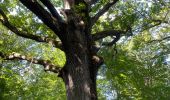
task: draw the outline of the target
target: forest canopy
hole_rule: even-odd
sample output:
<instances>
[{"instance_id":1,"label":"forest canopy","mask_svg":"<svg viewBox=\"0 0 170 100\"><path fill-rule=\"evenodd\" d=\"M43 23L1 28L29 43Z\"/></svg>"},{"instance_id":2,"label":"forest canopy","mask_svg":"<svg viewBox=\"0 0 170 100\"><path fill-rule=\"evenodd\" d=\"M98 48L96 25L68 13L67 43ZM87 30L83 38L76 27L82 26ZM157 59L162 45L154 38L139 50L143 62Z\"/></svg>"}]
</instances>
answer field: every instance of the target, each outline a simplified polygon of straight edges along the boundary
<instances>
[{"instance_id":1,"label":"forest canopy","mask_svg":"<svg viewBox=\"0 0 170 100\"><path fill-rule=\"evenodd\" d=\"M87 18L86 13L82 13L85 5L80 3L79 5L75 5L71 10L77 13L85 23L90 23L90 25L80 26L75 26L77 29L84 30L86 37L86 32L90 33L91 41L82 42L84 38L79 38L76 32L73 40L80 40L84 45L87 42L87 55L92 54L91 47L88 46L94 43L97 48L97 52L94 53L96 57L102 58L104 60L97 71L97 95L99 100L168 100L170 97L170 23L170 0L99 0L91 5ZM69 45L67 41L61 32L67 32L64 27L58 27L60 23L61 26L66 24L57 19L51 21L54 17L49 17L41 13L42 17L38 15L38 13L24 4L24 0L0 0L0 99L5 100L25 100L29 99L34 100L63 100L68 99L66 91L68 90L64 76L60 76L68 67L66 66L73 62L68 60L69 56L79 58L82 63L84 58L81 58L81 52L75 48L78 45ZM72 23L72 17L77 16L71 13L72 15L68 14L67 20L63 14L59 13L62 21L68 21L66 30L69 30ZM60 12L63 8L63 2L60 0L50 0L57 12ZM45 0L33 0L39 4L48 12L53 14L48 14L55 16L43 2ZM90 59L91 55L86 58L89 58L90 64L94 62ZM72 35L65 35L69 38L72 39ZM52 27L48 24L50 23L54 23ZM47 22L43 18L51 20Z\"/></svg>"}]
</instances>

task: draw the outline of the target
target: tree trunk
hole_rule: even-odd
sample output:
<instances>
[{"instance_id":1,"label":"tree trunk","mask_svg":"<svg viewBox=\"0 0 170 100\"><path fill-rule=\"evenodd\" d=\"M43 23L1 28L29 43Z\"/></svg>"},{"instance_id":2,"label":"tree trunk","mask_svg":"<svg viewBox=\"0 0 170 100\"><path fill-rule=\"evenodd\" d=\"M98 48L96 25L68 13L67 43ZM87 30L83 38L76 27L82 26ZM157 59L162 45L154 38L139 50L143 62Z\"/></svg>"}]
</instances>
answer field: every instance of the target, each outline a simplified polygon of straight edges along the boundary
<instances>
[{"instance_id":1,"label":"tree trunk","mask_svg":"<svg viewBox=\"0 0 170 100\"><path fill-rule=\"evenodd\" d=\"M96 76L97 70L93 71L91 67L93 67L94 69L91 59L91 54L89 49L88 40L86 36L86 31L84 27L85 27L78 18L76 20L76 16L68 15L69 17L67 25L63 26L63 31L62 33L64 34L63 41L62 39L64 51L66 55L66 63L62 71L61 72L61 76L63 79L66 86L67 95L67 99L70 100L97 100L96 83Z\"/></svg>"},{"instance_id":2,"label":"tree trunk","mask_svg":"<svg viewBox=\"0 0 170 100\"><path fill-rule=\"evenodd\" d=\"M91 99L95 97L94 96L91 90L94 90L94 87L91 87L92 81L90 77L90 73L88 65L89 64L88 59L88 54L83 51L79 49L75 48L76 49L78 49L75 51L81 51L78 53L74 52L74 49L71 50L75 53L71 53L67 54L67 63L64 69L63 77L66 87L67 92L67 96L68 100L97 100L95 99ZM97 97L96 94L95 96Z\"/></svg>"}]
</instances>

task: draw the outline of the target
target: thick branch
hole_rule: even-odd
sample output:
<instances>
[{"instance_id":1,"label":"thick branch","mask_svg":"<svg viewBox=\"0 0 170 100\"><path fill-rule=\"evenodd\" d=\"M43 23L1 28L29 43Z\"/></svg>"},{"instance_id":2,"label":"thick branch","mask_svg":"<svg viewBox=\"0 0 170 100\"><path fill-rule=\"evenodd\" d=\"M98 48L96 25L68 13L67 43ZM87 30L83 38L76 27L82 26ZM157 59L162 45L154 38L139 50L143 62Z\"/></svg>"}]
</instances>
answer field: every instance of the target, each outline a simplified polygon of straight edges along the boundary
<instances>
[{"instance_id":1,"label":"thick branch","mask_svg":"<svg viewBox=\"0 0 170 100\"><path fill-rule=\"evenodd\" d=\"M110 42L106 42L101 45L109 46L112 46L113 44L117 44L116 43L120 38L120 34L116 34L116 37Z\"/></svg>"},{"instance_id":2,"label":"thick branch","mask_svg":"<svg viewBox=\"0 0 170 100\"><path fill-rule=\"evenodd\" d=\"M34 40L38 42L44 42L49 43L56 47L61 49L61 45L62 45L60 41L57 41L53 39L46 37L39 36L35 35L20 31L8 21L8 19L4 12L0 9L0 14L2 15L3 19L4 20L0 19L0 22L10 30L16 34L16 35L26 38Z\"/></svg>"},{"instance_id":3,"label":"thick branch","mask_svg":"<svg viewBox=\"0 0 170 100\"><path fill-rule=\"evenodd\" d=\"M5 53L0 52L0 57L1 57L5 60L16 60L14 59L21 60L25 60L31 62L35 64L43 65L44 66L44 70L47 71L51 71L56 73L60 73L59 72L61 69L61 67L55 65L50 62L51 61L46 60L33 58L22 55L18 53L15 53L15 52L9 55L3 54Z\"/></svg>"},{"instance_id":4,"label":"thick branch","mask_svg":"<svg viewBox=\"0 0 170 100\"><path fill-rule=\"evenodd\" d=\"M59 28L58 23L56 18L54 17L47 11L35 0L20 0L20 2L24 5L36 15L37 15L37 17L41 19L47 26L55 32L55 33L59 33ZM60 34L56 34L58 35Z\"/></svg>"},{"instance_id":5,"label":"thick branch","mask_svg":"<svg viewBox=\"0 0 170 100\"><path fill-rule=\"evenodd\" d=\"M92 36L93 41L98 41L96 40L102 39L108 36L118 36L122 34L123 34L127 33L125 31L115 30L108 30L104 31L96 33L93 35Z\"/></svg>"},{"instance_id":6,"label":"thick branch","mask_svg":"<svg viewBox=\"0 0 170 100\"><path fill-rule=\"evenodd\" d=\"M96 22L99 18L101 16L111 8L109 7L111 7L118 1L120 0L113 0L113 1L106 4L93 18L92 16L92 26L95 22L96 24Z\"/></svg>"},{"instance_id":7,"label":"thick branch","mask_svg":"<svg viewBox=\"0 0 170 100\"><path fill-rule=\"evenodd\" d=\"M40 0L49 10L54 17L60 22L63 22L63 20L56 10L52 3L48 0Z\"/></svg>"}]
</instances>

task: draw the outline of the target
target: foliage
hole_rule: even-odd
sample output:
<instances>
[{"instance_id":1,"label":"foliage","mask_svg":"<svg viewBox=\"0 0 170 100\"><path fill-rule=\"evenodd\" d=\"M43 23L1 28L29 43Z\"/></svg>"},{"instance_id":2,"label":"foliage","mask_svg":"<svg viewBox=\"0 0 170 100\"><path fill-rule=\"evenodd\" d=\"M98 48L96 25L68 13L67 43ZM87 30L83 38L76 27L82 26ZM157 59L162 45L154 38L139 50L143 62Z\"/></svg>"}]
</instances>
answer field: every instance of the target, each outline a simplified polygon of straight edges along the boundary
<instances>
[{"instance_id":1,"label":"foliage","mask_svg":"<svg viewBox=\"0 0 170 100\"><path fill-rule=\"evenodd\" d=\"M117 29L124 31L129 31L125 34L122 34L122 37L116 45L109 47L104 47L102 43L110 41L113 37L109 38L107 37L96 42L97 44L101 45L102 50L98 53L104 57L105 63L99 71L97 83L99 100L114 99L122 100L126 99L139 100L168 100L170 92L170 63L166 60L170 58L169 54L170 46L169 39L165 37L170 36L170 28L169 24L170 20L169 7L169 2L165 0L152 1L122 0L102 15L93 27L92 32L94 34L103 30ZM5 100L17 99L46 100L66 100L65 87L63 82L56 74L44 72L41 66L25 61L6 61L0 58L0 99ZM52 44L38 43L30 39L23 38L16 35L0 24L0 52L9 53L16 52L27 55L31 57L41 58L52 61L56 65L64 66L66 60L64 52L58 49L54 48ZM6 13L12 25L16 26L20 30L34 35L45 36L58 40L60 39L46 26L32 13L27 9L17 0L3 0L0 4L0 8ZM94 16L107 2L109 0L101 0L92 6L90 16ZM58 7L62 7L62 2L58 0L50 0ZM77 13L81 13L81 10L85 8L83 3L76 7Z\"/></svg>"},{"instance_id":2,"label":"foliage","mask_svg":"<svg viewBox=\"0 0 170 100\"><path fill-rule=\"evenodd\" d=\"M59 99L57 100L61 100L66 99L64 85L62 82L62 80L57 78L57 77L55 74L42 72L44 70L38 71L41 69L39 68L32 68L36 66L27 66L25 69L25 66L16 64L16 63L11 62L2 66L5 66L1 68L1 73L0 82L1 86L0 87L1 92L1 96L0 96L2 100L9 100L14 99L12 100L23 99L25 100L29 99L33 100L37 99L46 100L44 99L56 100L57 97ZM11 66L16 66L12 68L11 67Z\"/></svg>"},{"instance_id":3,"label":"foliage","mask_svg":"<svg viewBox=\"0 0 170 100\"><path fill-rule=\"evenodd\" d=\"M19 63L15 61L5 62L1 59L1 63L0 68L1 68L0 75L0 99L5 100L9 100L13 99L14 100L21 99L40 100L38 99L45 100L57 100L55 99L61 100L66 99L65 92L65 88L63 83L61 79L57 78L57 75L51 73L47 73L43 72L43 70L40 66L34 65L28 62L19 62ZM0 25L1 32L0 33L0 51L4 52L9 53L17 51L22 54L25 54L32 57L34 56L38 58L43 58L47 60L51 60L55 64L63 66L65 62L65 57L63 53L59 50L52 47L52 45L49 45L37 43L31 40L22 38L17 36L10 31L8 31L4 26ZM8 16L13 25L22 30L23 29L27 29L26 32L35 34L43 36L49 36L54 37L51 30L44 25L43 26L42 22L26 9L17 1L10 3L9 4L10 0L5 0L4 2L0 4L0 6L4 9L6 8L10 13ZM22 7L17 7L16 4L18 4ZM29 12L26 15L25 12Z\"/></svg>"},{"instance_id":4,"label":"foliage","mask_svg":"<svg viewBox=\"0 0 170 100\"><path fill-rule=\"evenodd\" d=\"M166 60L169 54L170 46L169 42L165 40L166 41L157 42L159 41L150 42L152 38L155 38L150 35L154 33L144 32L141 34L139 34L135 36L130 40L126 40L126 44L125 42L122 46L122 41L118 46L118 53L114 53L114 48L108 48L101 51L101 55L103 55L107 61L106 63L107 69L107 73L106 71L107 78L111 83L110 87L112 87L112 90L115 90L117 95L117 99L121 99L120 100L124 99L155 100L168 100L170 92L170 87L169 83L170 77L169 76L170 68L169 70L170 65L167 60Z\"/></svg>"}]
</instances>

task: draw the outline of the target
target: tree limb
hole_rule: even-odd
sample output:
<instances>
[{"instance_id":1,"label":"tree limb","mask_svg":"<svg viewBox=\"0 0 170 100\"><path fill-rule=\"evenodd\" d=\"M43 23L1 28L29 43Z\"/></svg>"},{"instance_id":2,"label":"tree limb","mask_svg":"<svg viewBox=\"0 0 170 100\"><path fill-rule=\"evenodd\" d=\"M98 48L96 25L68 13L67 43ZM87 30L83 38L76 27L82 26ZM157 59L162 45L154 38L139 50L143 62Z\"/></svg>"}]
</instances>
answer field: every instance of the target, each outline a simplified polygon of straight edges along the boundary
<instances>
[{"instance_id":1,"label":"tree limb","mask_svg":"<svg viewBox=\"0 0 170 100\"><path fill-rule=\"evenodd\" d=\"M151 20L153 21L150 23L154 22L156 23L152 25L151 26L149 22L148 24L141 26L144 27L141 31L141 32L145 30L147 30L160 25L163 23L169 23L167 21L159 20ZM149 26L147 27L145 29L145 26Z\"/></svg>"},{"instance_id":2,"label":"tree limb","mask_svg":"<svg viewBox=\"0 0 170 100\"><path fill-rule=\"evenodd\" d=\"M99 18L101 16L106 12L108 11L110 7L111 7L118 1L120 0L113 0L113 1L106 4L93 18L92 16L92 26L93 26L95 22L96 24L96 22Z\"/></svg>"},{"instance_id":3,"label":"tree limb","mask_svg":"<svg viewBox=\"0 0 170 100\"><path fill-rule=\"evenodd\" d=\"M107 31L103 31L93 34L92 36L92 40L94 41L98 41L96 40L102 39L108 36L118 36L122 34L123 34L127 33L125 31L115 30L105 30Z\"/></svg>"},{"instance_id":4,"label":"tree limb","mask_svg":"<svg viewBox=\"0 0 170 100\"><path fill-rule=\"evenodd\" d=\"M168 36L161 39L153 40L152 40L147 43L157 42L155 41L159 42L163 41L167 39L170 39L170 36Z\"/></svg>"},{"instance_id":5,"label":"tree limb","mask_svg":"<svg viewBox=\"0 0 170 100\"><path fill-rule=\"evenodd\" d=\"M38 42L44 42L52 44L53 46L61 49L61 47L62 43L59 41L57 41L53 39L47 37L43 37L41 36L35 35L20 31L8 21L8 19L4 12L0 9L0 15L2 15L3 19L4 20L0 19L0 22L10 30L15 33L15 34L24 38L26 38L37 41Z\"/></svg>"},{"instance_id":6,"label":"tree limb","mask_svg":"<svg viewBox=\"0 0 170 100\"><path fill-rule=\"evenodd\" d=\"M46 60L33 58L22 55L18 53L13 52L12 54L8 55L1 52L0 53L0 57L1 57L5 60L16 60L14 59L21 60L25 60L31 62L35 64L43 65L44 66L44 70L46 71L50 71L55 73L59 73L59 72L61 69L61 67L55 65L50 62L51 61Z\"/></svg>"},{"instance_id":7,"label":"tree limb","mask_svg":"<svg viewBox=\"0 0 170 100\"><path fill-rule=\"evenodd\" d=\"M40 0L49 10L54 17L60 22L65 22L63 20L56 10L52 3L48 0Z\"/></svg>"},{"instance_id":8,"label":"tree limb","mask_svg":"<svg viewBox=\"0 0 170 100\"><path fill-rule=\"evenodd\" d=\"M105 42L101 45L110 46L114 45L112 44L116 44L116 43L120 38L121 37L120 34L116 34L116 37L110 42Z\"/></svg>"},{"instance_id":9,"label":"tree limb","mask_svg":"<svg viewBox=\"0 0 170 100\"><path fill-rule=\"evenodd\" d=\"M30 10L36 15L37 15L37 17L41 19L44 23L45 24L56 33L57 33L58 36L60 37L62 37L58 34L60 29L59 30L59 26L56 18L54 17L47 11L35 0L20 0L20 2Z\"/></svg>"}]
</instances>

